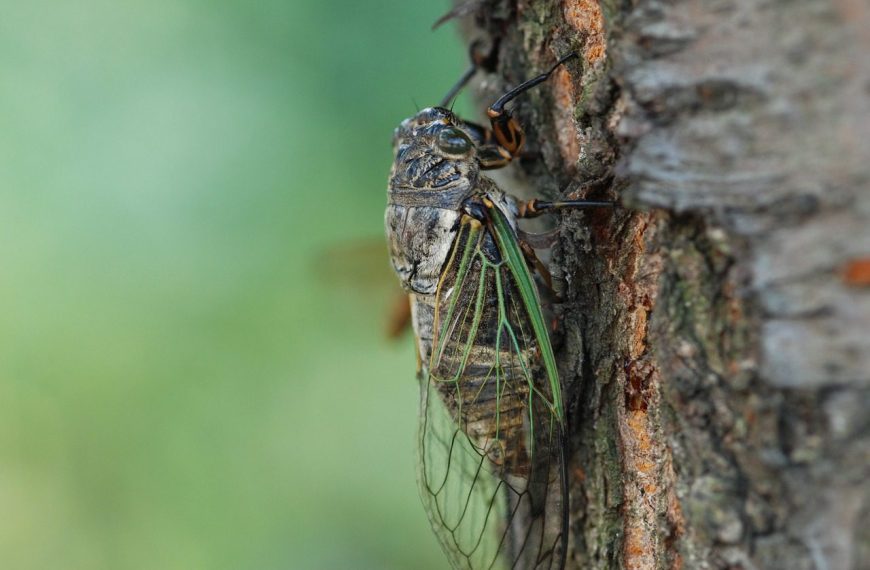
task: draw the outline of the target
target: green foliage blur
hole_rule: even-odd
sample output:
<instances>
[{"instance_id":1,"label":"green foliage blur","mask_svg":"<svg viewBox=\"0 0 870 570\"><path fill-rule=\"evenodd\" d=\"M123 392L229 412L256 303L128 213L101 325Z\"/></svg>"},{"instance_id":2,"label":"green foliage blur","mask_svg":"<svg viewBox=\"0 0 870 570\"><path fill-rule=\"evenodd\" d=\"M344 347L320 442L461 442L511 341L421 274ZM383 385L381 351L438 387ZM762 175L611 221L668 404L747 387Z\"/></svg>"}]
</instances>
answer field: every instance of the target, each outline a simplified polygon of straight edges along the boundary
<instances>
[{"instance_id":1,"label":"green foliage blur","mask_svg":"<svg viewBox=\"0 0 870 570\"><path fill-rule=\"evenodd\" d=\"M438 100L466 66L465 51L450 26L430 33L431 23L448 8L448 1L310 2L188 0L68 1L4 2L0 27L0 420L0 569L433 569L446 567L416 495L414 465L417 393L411 338L390 342L383 333L392 284L381 234L392 130L401 119Z\"/></svg>"}]
</instances>

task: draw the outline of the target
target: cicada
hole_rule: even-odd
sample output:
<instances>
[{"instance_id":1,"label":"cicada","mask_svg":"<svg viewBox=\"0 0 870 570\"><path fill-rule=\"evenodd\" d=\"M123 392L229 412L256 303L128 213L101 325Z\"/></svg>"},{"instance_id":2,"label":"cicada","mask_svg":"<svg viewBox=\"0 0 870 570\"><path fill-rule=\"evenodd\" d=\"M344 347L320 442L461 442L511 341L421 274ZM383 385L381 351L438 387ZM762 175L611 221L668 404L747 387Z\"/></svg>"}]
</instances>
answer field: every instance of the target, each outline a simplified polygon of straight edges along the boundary
<instances>
[{"instance_id":1,"label":"cicada","mask_svg":"<svg viewBox=\"0 0 870 570\"><path fill-rule=\"evenodd\" d=\"M573 54L558 61L550 70L510 90L488 108L489 128L462 119L445 107L474 71L474 65L438 106L424 109L400 124L393 137L394 159L389 181L385 225L393 269L410 296L421 386L418 469L419 488L430 522L454 569L564 568L567 548L568 522L568 487L565 442L566 414L557 367L534 273L537 263L533 249L521 239L517 219L565 208L613 205L609 202L518 200L501 191L482 171L505 166L518 155L525 139L522 128L505 105L523 92L545 81L558 66L573 58Z\"/></svg>"}]
</instances>

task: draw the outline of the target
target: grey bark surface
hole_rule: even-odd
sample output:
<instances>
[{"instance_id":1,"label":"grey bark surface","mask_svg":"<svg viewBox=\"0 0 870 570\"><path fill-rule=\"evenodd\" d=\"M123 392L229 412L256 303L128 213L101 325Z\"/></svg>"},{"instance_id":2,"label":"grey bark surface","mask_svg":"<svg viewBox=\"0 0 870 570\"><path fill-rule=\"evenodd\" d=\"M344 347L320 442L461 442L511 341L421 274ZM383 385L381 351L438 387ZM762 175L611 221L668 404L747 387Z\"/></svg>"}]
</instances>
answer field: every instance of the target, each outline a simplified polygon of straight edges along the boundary
<instances>
[{"instance_id":1,"label":"grey bark surface","mask_svg":"<svg viewBox=\"0 0 870 570\"><path fill-rule=\"evenodd\" d=\"M866 287L870 237L870 9L864 0L697 0L616 2L495 0L467 4L466 37L501 37L498 73L486 77L477 92L482 104L573 50L581 56L542 88L517 101L514 111L528 132L527 156L511 169L538 194L619 198L621 211L565 214L550 266L561 288L558 358L570 408L572 493L569 568L807 569L830 570L870 568L868 477L870 443L870 288ZM583 184L613 171L617 175L612 187L589 194Z\"/></svg>"}]
</instances>

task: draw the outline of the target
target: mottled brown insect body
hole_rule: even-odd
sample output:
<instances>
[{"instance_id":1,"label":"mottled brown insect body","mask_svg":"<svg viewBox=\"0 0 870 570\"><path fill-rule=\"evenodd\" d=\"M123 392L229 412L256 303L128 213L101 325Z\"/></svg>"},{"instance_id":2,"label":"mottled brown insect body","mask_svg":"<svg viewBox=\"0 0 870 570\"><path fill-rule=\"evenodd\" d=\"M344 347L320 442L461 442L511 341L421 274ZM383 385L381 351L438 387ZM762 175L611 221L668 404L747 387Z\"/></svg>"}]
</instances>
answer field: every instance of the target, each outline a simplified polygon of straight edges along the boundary
<instances>
[{"instance_id":1,"label":"mottled brown insect body","mask_svg":"<svg viewBox=\"0 0 870 570\"><path fill-rule=\"evenodd\" d=\"M559 498L558 474L551 476L559 441L554 435L555 422L543 422L540 431L532 430L530 417L553 418L552 389L540 360L540 348L518 287L491 228L476 217L468 204L480 204L501 214L512 232L516 231L517 204L480 171L476 146L486 142L480 133L444 108L430 108L403 122L394 135L395 158L390 177L385 225L393 268L409 294L423 386L421 441L422 461L436 471L438 461L461 473L455 439L465 437L468 457L480 457L462 476L467 483L451 483L454 474L445 473L441 483L433 471L423 471L423 494L431 496L430 517L447 551L464 551L456 530L446 531L472 522L465 505L462 517L449 525L449 513L477 492L485 495L472 535L486 531L502 538L492 560L532 558L526 567L559 568L554 553L562 526L547 527L542 517L550 486L550 499ZM540 537L531 542L507 523L520 512L536 523ZM452 558L456 567L477 568L468 556ZM444 489L465 484L468 489L447 500ZM439 409L451 428L437 427ZM502 521L487 512L502 511ZM484 485L482 471L494 482ZM542 397L530 397L533 389ZM510 546L513 542L534 546Z\"/></svg>"},{"instance_id":2,"label":"mottled brown insect body","mask_svg":"<svg viewBox=\"0 0 870 570\"><path fill-rule=\"evenodd\" d=\"M476 324L474 319L464 320L433 356L432 340L435 335L435 295L439 282L445 292L439 312L446 315L448 299L457 295L460 307L472 307L484 269L482 260L474 260L462 282L457 283L457 265L442 272L451 252L455 257L465 247L470 236L465 226L480 223L461 211L463 202L473 196L496 201L513 217L516 208L490 179L480 174L473 144L468 144L464 154L452 154L440 148L437 142L445 131L459 137L458 129L470 140L469 134L462 129L463 122L447 110L432 107L401 123L395 135L396 154L390 178L386 226L393 267L411 296L413 324L421 362L435 378L440 378L439 391L448 410L459 418L467 433L486 453L492 462L513 474L528 473L523 423L528 397L528 386L523 384L503 395L496 393L496 383L486 381L497 363L504 363L506 377L521 378L522 366L542 372L532 358L534 347L529 347L519 356L506 346L498 346L498 298L494 280L484 289L482 314ZM492 263L499 263L499 253L491 235L483 231L473 237L481 242L480 247ZM506 296L512 297L511 280L506 274L502 280ZM459 385L444 381L456 376ZM531 330L529 323L524 319L524 329Z\"/></svg>"},{"instance_id":3,"label":"mottled brown insect body","mask_svg":"<svg viewBox=\"0 0 870 570\"><path fill-rule=\"evenodd\" d=\"M562 569L567 555L568 516L567 467L564 440L565 414L556 364L532 269L536 269L546 281L548 274L529 243L521 243L516 220L559 209L613 204L578 200L521 203L505 194L480 171L505 166L519 153L525 139L521 127L504 106L526 90L545 81L555 68L574 57L570 54L548 71L507 92L488 108L491 129L461 119L442 106L425 109L401 123L393 135L394 161L390 176L385 224L392 265L409 296L417 346L421 392L418 477L422 499L434 530L454 569ZM447 95L445 104L473 74L474 66Z\"/></svg>"}]
</instances>

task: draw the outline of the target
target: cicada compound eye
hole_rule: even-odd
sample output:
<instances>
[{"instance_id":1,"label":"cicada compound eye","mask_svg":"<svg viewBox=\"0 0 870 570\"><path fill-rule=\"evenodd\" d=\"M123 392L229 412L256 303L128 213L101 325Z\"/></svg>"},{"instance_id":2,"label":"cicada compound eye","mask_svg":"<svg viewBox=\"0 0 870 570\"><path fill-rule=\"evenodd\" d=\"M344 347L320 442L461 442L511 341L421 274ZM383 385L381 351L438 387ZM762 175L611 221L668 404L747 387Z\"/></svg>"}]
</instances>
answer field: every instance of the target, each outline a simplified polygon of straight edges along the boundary
<instances>
[{"instance_id":1,"label":"cicada compound eye","mask_svg":"<svg viewBox=\"0 0 870 570\"><path fill-rule=\"evenodd\" d=\"M444 152L453 155L464 155L471 149L472 143L468 136L460 129L455 127L447 127L439 132L437 139L437 146Z\"/></svg>"}]
</instances>

